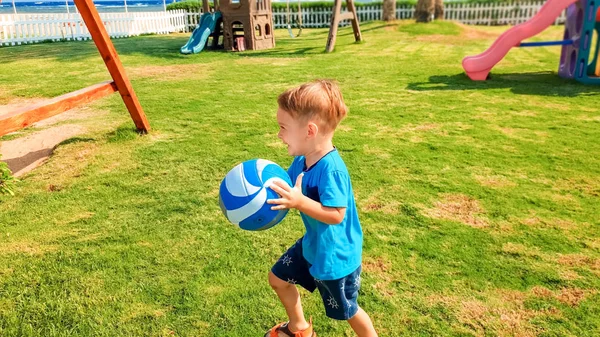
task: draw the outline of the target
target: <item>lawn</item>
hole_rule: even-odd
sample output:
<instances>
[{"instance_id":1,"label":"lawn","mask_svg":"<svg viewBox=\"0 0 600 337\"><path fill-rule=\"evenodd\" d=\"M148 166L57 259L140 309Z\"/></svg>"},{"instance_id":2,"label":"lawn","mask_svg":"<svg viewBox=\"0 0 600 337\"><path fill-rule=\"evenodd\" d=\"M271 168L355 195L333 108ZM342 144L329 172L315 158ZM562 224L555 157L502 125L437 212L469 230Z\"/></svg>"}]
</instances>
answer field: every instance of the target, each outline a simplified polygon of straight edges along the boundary
<instances>
[{"instance_id":1,"label":"lawn","mask_svg":"<svg viewBox=\"0 0 600 337\"><path fill-rule=\"evenodd\" d=\"M187 57L178 53L189 33L113 40L153 129L149 135L138 136L118 94L88 105L85 118L75 121L88 129L85 134L61 143L49 161L20 180L13 197L0 197L0 336L260 336L286 314L267 282L269 267L304 231L298 212L291 212L281 224L264 232L245 232L228 223L217 206L220 180L236 163L253 158L267 158L287 167L292 160L277 137L276 98L284 89L315 78L333 78L340 82L350 113L340 126L334 140L351 173L365 239L360 305L370 314L381 336L597 336L600 332L600 140L600 88L557 77L560 47L513 49L494 70L488 82L472 82L462 73L461 58L484 51L507 27L469 27L448 22L420 25L406 20L395 24L362 23L363 43L354 43L351 28L341 28L334 54L324 54L327 29L304 30L300 38L290 39L285 30L276 31L276 49L241 53L207 52ZM54 97L110 78L92 42L67 42L0 48L0 105L20 100ZM319 337L354 336L346 323L326 319L319 295L301 292L306 313L313 317ZM562 27L552 27L533 40L556 40L562 37ZM1 138L5 140L40 131L41 126Z\"/></svg>"}]
</instances>

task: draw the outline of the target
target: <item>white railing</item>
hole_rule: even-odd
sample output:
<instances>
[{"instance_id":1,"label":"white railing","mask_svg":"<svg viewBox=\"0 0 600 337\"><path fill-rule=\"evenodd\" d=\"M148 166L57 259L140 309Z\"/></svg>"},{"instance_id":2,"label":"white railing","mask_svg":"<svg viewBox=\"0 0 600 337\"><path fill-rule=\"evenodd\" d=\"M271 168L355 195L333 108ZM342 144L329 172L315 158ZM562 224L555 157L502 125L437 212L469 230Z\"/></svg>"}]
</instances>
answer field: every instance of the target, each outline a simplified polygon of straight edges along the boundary
<instances>
[{"instance_id":1,"label":"white railing","mask_svg":"<svg viewBox=\"0 0 600 337\"><path fill-rule=\"evenodd\" d=\"M0 45L14 45L26 43L34 43L46 41L71 40L86 40L91 38L89 31L78 13L64 14L0 14ZM100 13L101 18L111 38L118 38L134 36L145 34L166 34L179 31L185 31L188 24L188 14L183 9L164 12L140 12L118 13Z\"/></svg>"},{"instance_id":2,"label":"white railing","mask_svg":"<svg viewBox=\"0 0 600 337\"><path fill-rule=\"evenodd\" d=\"M480 4L446 3L444 6L445 10L444 19L456 21L466 24L483 25L504 25L508 24L515 25L526 21L533 17L539 10L546 1L524 1L516 3L498 3ZM303 26L308 28L323 27L330 26L332 7L314 8L302 8L302 18ZM382 5L374 5L372 6L361 6L357 7L357 13L361 22L367 21L382 20ZM275 28L287 28L287 9L283 8L278 8L273 10L273 17ZM413 19L415 8L414 5L398 4L396 10L396 15L397 19ZM566 19L564 10L560 17L555 20L555 24L560 24L564 23ZM297 14L292 8L291 16L292 22L296 22ZM350 22L346 21L341 24L347 26Z\"/></svg>"},{"instance_id":3,"label":"white railing","mask_svg":"<svg viewBox=\"0 0 600 337\"><path fill-rule=\"evenodd\" d=\"M445 19L456 21L466 24L479 25L515 25L525 22L533 17L539 10L546 1L525 1L517 3L497 3L475 4L453 4L451 3L445 4ZM555 25L562 24L566 21L566 11L563 11L559 17L554 22Z\"/></svg>"},{"instance_id":4,"label":"white railing","mask_svg":"<svg viewBox=\"0 0 600 337\"><path fill-rule=\"evenodd\" d=\"M70 14L0 14L0 46L61 40L86 40L90 38L90 34L78 13ZM201 13L188 13L183 9L163 12L99 13L111 38L117 38L148 34L166 34L174 32L191 32L197 25ZM535 16L545 1L529 1L516 3L467 4L445 3L445 19L467 24L484 25L493 25L518 24L526 21ZM302 8L302 18L303 26L308 28L327 27L331 24L332 7L314 8ZM382 18L382 5L357 6L357 13L361 22L378 20ZM272 10L275 28L287 28L287 9L277 8ZM397 19L412 19L414 15L414 6L401 4L396 7ZM565 23L566 17L564 12L553 23L560 24ZM291 17L294 22L297 16L296 12L292 12ZM347 20L340 25L350 25Z\"/></svg>"}]
</instances>

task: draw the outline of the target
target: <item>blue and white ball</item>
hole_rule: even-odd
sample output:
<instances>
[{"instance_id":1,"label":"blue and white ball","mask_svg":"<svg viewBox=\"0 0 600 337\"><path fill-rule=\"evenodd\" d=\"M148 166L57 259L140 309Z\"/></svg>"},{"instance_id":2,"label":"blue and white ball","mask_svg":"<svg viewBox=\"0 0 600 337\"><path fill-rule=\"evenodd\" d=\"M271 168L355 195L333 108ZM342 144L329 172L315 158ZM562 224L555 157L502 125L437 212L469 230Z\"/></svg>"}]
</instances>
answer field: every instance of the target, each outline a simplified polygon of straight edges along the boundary
<instances>
[{"instance_id":1,"label":"blue and white ball","mask_svg":"<svg viewBox=\"0 0 600 337\"><path fill-rule=\"evenodd\" d=\"M276 199L280 196L269 187L273 181L278 180L283 181L291 186L291 181L286 171L274 162L262 159L253 159L242 163L231 169L221 183L219 197L221 209L229 221L243 229L252 231L263 230L273 227L285 217L289 210L271 210L272 205L267 203L267 199Z\"/></svg>"}]
</instances>

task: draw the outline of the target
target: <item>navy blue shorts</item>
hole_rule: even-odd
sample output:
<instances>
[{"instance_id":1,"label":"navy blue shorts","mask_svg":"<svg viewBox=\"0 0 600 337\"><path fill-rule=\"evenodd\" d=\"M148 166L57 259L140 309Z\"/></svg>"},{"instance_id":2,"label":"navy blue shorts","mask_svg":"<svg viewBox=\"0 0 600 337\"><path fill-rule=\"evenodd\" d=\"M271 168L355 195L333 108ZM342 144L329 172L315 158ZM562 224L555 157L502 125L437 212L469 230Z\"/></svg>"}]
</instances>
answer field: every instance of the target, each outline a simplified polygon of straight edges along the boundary
<instances>
[{"instance_id":1,"label":"navy blue shorts","mask_svg":"<svg viewBox=\"0 0 600 337\"><path fill-rule=\"evenodd\" d=\"M275 276L282 280L292 284L297 284L311 292L318 288L324 304L327 316L334 319L341 320L347 320L354 316L358 310L357 298L360 286L360 279L361 267L359 266L355 271L343 278L335 280L320 280L315 278L310 274L309 269L311 265L304 258L302 252L302 237L293 246L289 248L273 266L271 270Z\"/></svg>"}]
</instances>

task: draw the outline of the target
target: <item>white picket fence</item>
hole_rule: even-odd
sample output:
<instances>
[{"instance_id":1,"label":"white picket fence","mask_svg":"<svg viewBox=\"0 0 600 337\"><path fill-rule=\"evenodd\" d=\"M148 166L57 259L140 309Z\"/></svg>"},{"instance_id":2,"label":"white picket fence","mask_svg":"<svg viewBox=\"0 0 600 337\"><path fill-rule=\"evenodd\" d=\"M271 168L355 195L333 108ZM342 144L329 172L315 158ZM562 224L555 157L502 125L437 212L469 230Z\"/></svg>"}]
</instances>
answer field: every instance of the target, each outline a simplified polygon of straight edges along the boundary
<instances>
[{"instance_id":1,"label":"white picket fence","mask_svg":"<svg viewBox=\"0 0 600 337\"><path fill-rule=\"evenodd\" d=\"M0 45L16 45L26 43L36 43L46 41L71 40L86 40L91 38L90 34L79 13L59 14L0 14ZM111 38L118 38L134 36L145 34L168 34L174 32L186 30L188 17L188 13L182 10L163 12L100 13L101 18Z\"/></svg>"},{"instance_id":2,"label":"white picket fence","mask_svg":"<svg viewBox=\"0 0 600 337\"><path fill-rule=\"evenodd\" d=\"M492 3L484 4L444 3L445 10L444 19L460 22L465 24L482 25L515 25L526 21L533 17L539 10L546 1L524 1L516 3ZM303 26L311 28L322 27L329 27L332 13L331 7L317 8L302 8L302 18ZM373 5L371 6L361 6L357 7L357 13L361 22L367 21L382 20L382 5ZM396 10L396 15L397 19L413 19L415 8L414 5L398 4ZM287 28L287 9L278 9L273 9L273 17L275 28ZM564 10L560 17L555 20L555 24L561 24L565 22L566 18ZM292 11L290 15L292 22L296 22L297 12ZM341 25L349 25L348 20Z\"/></svg>"},{"instance_id":3,"label":"white picket fence","mask_svg":"<svg viewBox=\"0 0 600 337\"><path fill-rule=\"evenodd\" d=\"M85 40L90 39L89 31L78 13L64 14L0 14L0 46L61 40ZM118 38L148 34L166 34L174 32L191 32L197 25L201 13L189 13L184 10L175 10L163 12L99 13L111 38ZM466 24L483 25L514 25L527 21L537 13L545 1L528 1L515 3L468 4L445 3L445 19L456 21ZM315 8L302 8L302 18L303 26L308 28L327 27L331 24L332 7ZM382 20L382 5L356 7L360 22ZM274 8L273 15L275 28L287 28L287 14L286 8ZM396 9L397 19L410 19L414 17L414 5L398 5ZM562 24L567 19L564 12L555 20L555 24ZM292 11L291 17L294 22L298 14ZM341 25L350 25L347 20Z\"/></svg>"}]
</instances>

